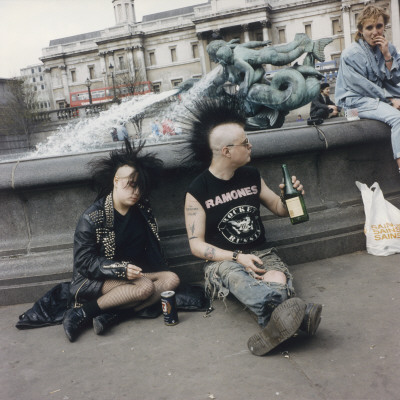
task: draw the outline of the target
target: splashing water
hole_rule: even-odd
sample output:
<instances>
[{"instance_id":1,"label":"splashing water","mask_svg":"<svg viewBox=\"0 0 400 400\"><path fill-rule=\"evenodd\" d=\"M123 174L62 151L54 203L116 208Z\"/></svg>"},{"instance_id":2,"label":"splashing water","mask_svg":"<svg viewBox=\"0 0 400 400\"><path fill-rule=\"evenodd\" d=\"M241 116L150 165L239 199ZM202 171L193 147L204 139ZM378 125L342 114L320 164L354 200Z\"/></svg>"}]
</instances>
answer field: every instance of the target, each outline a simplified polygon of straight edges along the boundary
<instances>
[{"instance_id":1,"label":"splashing water","mask_svg":"<svg viewBox=\"0 0 400 400\"><path fill-rule=\"evenodd\" d=\"M124 101L120 104L113 105L110 109L100 112L99 116L80 120L79 121L60 128L43 143L37 145L36 150L26 155L24 158L42 158L55 156L65 154L79 154L101 148L110 143L110 128L117 127L120 123L124 125L137 115L178 93L180 89L174 89L169 91L156 94L152 93L141 96L136 96ZM221 71L221 66L218 66L200 80L188 91L181 94L179 102L174 102L163 111L159 116L160 119L167 117L173 120L178 116L182 116L187 112L186 107L190 106L193 101L202 96L204 92L210 85L215 78ZM150 134L147 143L155 142Z\"/></svg>"}]
</instances>

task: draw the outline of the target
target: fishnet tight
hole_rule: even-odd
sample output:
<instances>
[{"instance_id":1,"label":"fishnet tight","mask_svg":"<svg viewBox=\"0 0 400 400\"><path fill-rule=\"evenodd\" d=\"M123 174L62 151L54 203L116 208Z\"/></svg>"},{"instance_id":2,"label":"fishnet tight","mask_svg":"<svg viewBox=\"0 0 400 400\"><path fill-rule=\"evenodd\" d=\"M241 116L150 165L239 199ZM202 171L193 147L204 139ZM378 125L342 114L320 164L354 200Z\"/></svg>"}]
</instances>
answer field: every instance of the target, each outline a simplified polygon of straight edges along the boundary
<instances>
[{"instance_id":1,"label":"fishnet tight","mask_svg":"<svg viewBox=\"0 0 400 400\"><path fill-rule=\"evenodd\" d=\"M163 291L176 289L180 282L178 277L175 273L167 271L160 271L162 272L146 273L143 277L131 281L109 280L105 281L102 288L102 296L97 299L98 306L103 310L116 307L121 308L133 308L136 312L160 300L160 296Z\"/></svg>"}]
</instances>

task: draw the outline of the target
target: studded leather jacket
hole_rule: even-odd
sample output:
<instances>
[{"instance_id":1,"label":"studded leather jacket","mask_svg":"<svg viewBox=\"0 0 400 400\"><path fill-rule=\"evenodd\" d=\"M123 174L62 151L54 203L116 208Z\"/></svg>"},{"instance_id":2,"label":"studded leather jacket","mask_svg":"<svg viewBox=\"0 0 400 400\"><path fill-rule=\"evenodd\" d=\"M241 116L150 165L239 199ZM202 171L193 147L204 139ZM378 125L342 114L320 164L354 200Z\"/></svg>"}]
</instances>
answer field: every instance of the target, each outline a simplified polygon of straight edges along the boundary
<instances>
[{"instance_id":1,"label":"studded leather jacket","mask_svg":"<svg viewBox=\"0 0 400 400\"><path fill-rule=\"evenodd\" d=\"M114 257L116 248L114 225L114 210L112 198L112 192L106 197L98 200L82 214L77 225L74 237L74 257L73 278L70 285L71 305L78 307L84 302L100 297L102 285L106 279L114 279L127 280L127 261L116 261ZM146 252L149 264L153 268L152 271L168 270L166 259L161 248L157 225L151 209L148 200L142 199L137 205L147 223L147 228Z\"/></svg>"}]
</instances>

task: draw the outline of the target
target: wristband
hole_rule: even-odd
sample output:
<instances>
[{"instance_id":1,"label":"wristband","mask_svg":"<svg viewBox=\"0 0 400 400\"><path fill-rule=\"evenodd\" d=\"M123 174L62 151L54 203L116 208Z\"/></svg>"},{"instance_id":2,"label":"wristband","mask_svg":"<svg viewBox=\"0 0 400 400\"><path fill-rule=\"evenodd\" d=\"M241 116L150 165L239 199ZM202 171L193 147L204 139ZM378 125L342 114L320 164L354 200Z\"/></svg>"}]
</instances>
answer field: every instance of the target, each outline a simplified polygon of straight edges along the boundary
<instances>
[{"instance_id":1,"label":"wristband","mask_svg":"<svg viewBox=\"0 0 400 400\"><path fill-rule=\"evenodd\" d=\"M393 58L394 60L393 55L390 59L386 60L385 58L384 62L385 60L385 63L393 62Z\"/></svg>"},{"instance_id":2,"label":"wristband","mask_svg":"<svg viewBox=\"0 0 400 400\"><path fill-rule=\"evenodd\" d=\"M242 251L238 250L235 250L233 253L232 258L233 261L237 262L237 260L240 253L241 255Z\"/></svg>"}]
</instances>

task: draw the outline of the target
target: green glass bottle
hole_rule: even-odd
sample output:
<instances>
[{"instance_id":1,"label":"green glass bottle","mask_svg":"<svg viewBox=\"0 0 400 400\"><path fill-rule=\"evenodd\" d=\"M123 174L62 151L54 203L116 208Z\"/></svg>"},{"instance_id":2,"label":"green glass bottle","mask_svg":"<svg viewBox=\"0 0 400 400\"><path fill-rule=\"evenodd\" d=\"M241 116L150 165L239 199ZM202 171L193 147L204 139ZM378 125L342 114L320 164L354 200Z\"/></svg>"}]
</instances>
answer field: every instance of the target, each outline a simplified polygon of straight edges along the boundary
<instances>
[{"instance_id":1,"label":"green glass bottle","mask_svg":"<svg viewBox=\"0 0 400 400\"><path fill-rule=\"evenodd\" d=\"M305 204L304 199L301 193L293 187L292 180L290 175L286 164L282 164L282 168L284 179L285 188L284 189L284 199L286 203L288 209L290 220L292 224L296 224L308 221L309 217Z\"/></svg>"}]
</instances>

